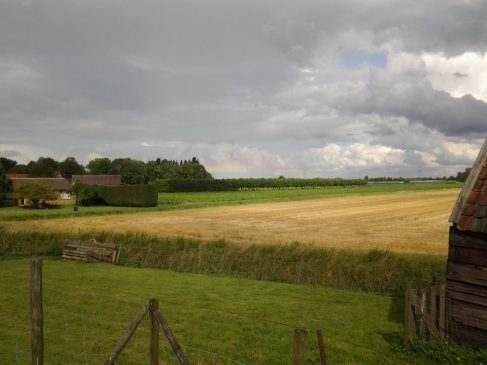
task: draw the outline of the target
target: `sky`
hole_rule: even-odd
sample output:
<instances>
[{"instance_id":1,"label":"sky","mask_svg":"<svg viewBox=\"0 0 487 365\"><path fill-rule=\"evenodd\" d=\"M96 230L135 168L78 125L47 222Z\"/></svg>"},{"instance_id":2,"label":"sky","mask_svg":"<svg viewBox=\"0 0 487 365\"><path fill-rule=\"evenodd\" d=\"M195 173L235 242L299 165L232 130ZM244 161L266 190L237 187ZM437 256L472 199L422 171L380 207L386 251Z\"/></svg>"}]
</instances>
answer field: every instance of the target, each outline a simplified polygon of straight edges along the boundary
<instances>
[{"instance_id":1,"label":"sky","mask_svg":"<svg viewBox=\"0 0 487 365\"><path fill-rule=\"evenodd\" d=\"M324 1L313 0L0 0L0 155L25 163L42 155L62 159L71 155L83 163L97 157L129 157L147 161L158 157L180 160L196 156L215 177L278 177L450 176L472 164L487 134L487 2L474 0L412 1L373 0Z\"/></svg>"}]
</instances>

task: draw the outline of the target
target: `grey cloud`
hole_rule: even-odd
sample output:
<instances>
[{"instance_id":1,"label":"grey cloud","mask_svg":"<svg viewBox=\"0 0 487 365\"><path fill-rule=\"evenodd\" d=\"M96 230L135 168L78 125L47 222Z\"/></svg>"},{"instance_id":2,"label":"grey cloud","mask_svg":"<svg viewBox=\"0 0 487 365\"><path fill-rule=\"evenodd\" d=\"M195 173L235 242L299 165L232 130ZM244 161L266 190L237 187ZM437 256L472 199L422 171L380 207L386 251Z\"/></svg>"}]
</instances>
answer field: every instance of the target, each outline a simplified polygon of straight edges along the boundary
<instances>
[{"instance_id":1,"label":"grey cloud","mask_svg":"<svg viewBox=\"0 0 487 365\"><path fill-rule=\"evenodd\" d=\"M487 8L484 2L444 1L440 7L436 1L374 1L264 0L228 1L221 0L103 1L88 0L80 2L53 0L23 2L7 0L0 3L0 155L17 151L19 159L27 159L39 153L61 157L72 154L86 160L95 155L130 155L141 159L164 153L175 154L167 158L190 158L184 154L198 153L211 164L227 168L233 161L246 174L275 174L276 168L302 175L303 151L336 143L344 146L356 143L387 146L405 151L406 160L414 163L417 151L433 156L438 155L424 139L425 135L439 143L477 143L478 135L486 133L486 104L467 96L457 99L430 86L421 67L413 67L403 72L373 71L366 65L344 69L339 61L356 51L396 53L409 52L414 58L424 51L452 55L468 51L484 53L487 49ZM403 172L405 166L371 167L374 171ZM343 174L362 174L367 168L354 165ZM211 156L214 145L220 155L229 154L227 159ZM458 163L465 163L469 157L451 156ZM185 147L171 148L162 143L176 142ZM327 171L327 165L315 169L317 174ZM252 164L253 158L270 163ZM155 148L141 148L143 141ZM459 82L464 71L458 70ZM446 166L448 161L436 159Z\"/></svg>"}]
</instances>

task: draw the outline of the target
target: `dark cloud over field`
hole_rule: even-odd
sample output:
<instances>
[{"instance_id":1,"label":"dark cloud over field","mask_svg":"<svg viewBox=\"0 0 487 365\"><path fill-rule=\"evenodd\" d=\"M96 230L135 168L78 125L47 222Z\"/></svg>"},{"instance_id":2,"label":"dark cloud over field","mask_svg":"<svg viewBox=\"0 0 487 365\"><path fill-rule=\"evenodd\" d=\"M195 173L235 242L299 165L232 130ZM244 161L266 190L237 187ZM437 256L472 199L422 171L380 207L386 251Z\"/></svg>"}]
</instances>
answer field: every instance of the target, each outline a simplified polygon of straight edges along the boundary
<instances>
[{"instance_id":1,"label":"dark cloud over field","mask_svg":"<svg viewBox=\"0 0 487 365\"><path fill-rule=\"evenodd\" d=\"M0 154L24 161L44 154L59 158L72 155L85 162L95 156L130 156L143 159L159 157L182 159L196 155L218 176L332 176L450 174L472 163L487 131L487 7L483 1L345 1L341 2L264 0L256 1L193 0L179 1L35 1L4 0L0 5Z\"/></svg>"}]
</instances>

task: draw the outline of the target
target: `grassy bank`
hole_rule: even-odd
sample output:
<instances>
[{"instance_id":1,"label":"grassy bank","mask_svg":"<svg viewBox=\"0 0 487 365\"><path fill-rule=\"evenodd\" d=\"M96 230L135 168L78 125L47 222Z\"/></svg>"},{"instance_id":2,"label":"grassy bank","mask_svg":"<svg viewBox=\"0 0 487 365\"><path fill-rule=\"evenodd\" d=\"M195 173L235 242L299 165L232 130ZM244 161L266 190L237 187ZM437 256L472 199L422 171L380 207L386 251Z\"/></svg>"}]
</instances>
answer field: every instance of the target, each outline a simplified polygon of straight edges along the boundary
<instances>
[{"instance_id":1,"label":"grassy bank","mask_svg":"<svg viewBox=\"0 0 487 365\"><path fill-rule=\"evenodd\" d=\"M121 245L120 265L133 267L166 269L183 272L218 275L288 283L305 284L380 293L402 293L407 279L417 286L425 286L430 284L435 276L440 282L445 276L445 258L426 255L409 255L377 250L361 251L326 248L318 248L297 243L288 245L258 245L244 246L224 241L208 241L180 238L165 238L136 233L122 234L101 232L92 234L82 233L68 238L85 240L93 237L100 241L113 242ZM0 232L0 257L22 257L34 255L60 256L65 235L58 233L30 231L12 233L3 228Z\"/></svg>"},{"instance_id":2,"label":"grassy bank","mask_svg":"<svg viewBox=\"0 0 487 365\"><path fill-rule=\"evenodd\" d=\"M387 194L404 191L428 191L446 189L459 189L462 184L407 185L381 186L341 187L331 187L311 189L257 190L221 192L170 193L159 193L158 207L148 208L122 207L101 206L79 207L78 211L74 213L72 205L65 205L43 210L18 207L6 207L0 208L0 221L16 221L57 218L67 218L98 215L126 214L139 212L166 211L184 209L199 208L257 203L263 203L323 199L347 196L354 196Z\"/></svg>"},{"instance_id":3,"label":"grassy bank","mask_svg":"<svg viewBox=\"0 0 487 365\"><path fill-rule=\"evenodd\" d=\"M436 364L421 355L405 354L392 349L402 340L402 302L392 297L332 289L179 273L161 270L139 269L98 264L68 263L45 259L43 280L44 296L45 360L47 364L102 364L113 350L141 306L151 297L160 297L160 308L192 364L233 365L232 358L240 364L287 364L291 362L293 329L298 325L309 329L307 364L319 364L319 356L313 329L323 328L329 364ZM30 362L29 271L28 259L0 260L0 308L0 364L23 365ZM147 317L116 364L148 364L149 323ZM168 360L168 345L161 337L161 359Z\"/></svg>"}]
</instances>

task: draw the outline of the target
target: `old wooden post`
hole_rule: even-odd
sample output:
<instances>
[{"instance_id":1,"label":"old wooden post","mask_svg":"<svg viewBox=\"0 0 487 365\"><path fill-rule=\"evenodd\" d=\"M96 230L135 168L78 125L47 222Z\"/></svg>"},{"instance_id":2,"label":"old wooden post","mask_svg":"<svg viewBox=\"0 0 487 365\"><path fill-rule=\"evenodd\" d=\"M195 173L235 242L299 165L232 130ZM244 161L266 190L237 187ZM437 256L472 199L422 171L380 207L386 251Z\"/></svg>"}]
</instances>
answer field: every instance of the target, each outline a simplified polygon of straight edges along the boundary
<instances>
[{"instance_id":1,"label":"old wooden post","mask_svg":"<svg viewBox=\"0 0 487 365\"><path fill-rule=\"evenodd\" d=\"M420 314L419 318L420 336L424 337L425 336L427 331L426 332L428 322L427 313L427 294L426 289L423 289L419 291L419 310Z\"/></svg>"},{"instance_id":2,"label":"old wooden post","mask_svg":"<svg viewBox=\"0 0 487 365\"><path fill-rule=\"evenodd\" d=\"M404 339L407 344L413 341L415 336L415 321L413 312L412 307L412 294L411 283L407 281L405 292L405 312L404 319L405 337Z\"/></svg>"},{"instance_id":3,"label":"old wooden post","mask_svg":"<svg viewBox=\"0 0 487 365\"><path fill-rule=\"evenodd\" d=\"M150 348L150 365L158 365L159 340L159 324L156 317L155 313L159 310L159 302L157 298L151 298L149 301L149 310L151 325Z\"/></svg>"},{"instance_id":4,"label":"old wooden post","mask_svg":"<svg viewBox=\"0 0 487 365\"><path fill-rule=\"evenodd\" d=\"M440 336L444 337L445 335L445 318L446 320L445 311L445 285L441 285L439 289L439 328Z\"/></svg>"},{"instance_id":5,"label":"old wooden post","mask_svg":"<svg viewBox=\"0 0 487 365\"><path fill-rule=\"evenodd\" d=\"M321 329L317 329L316 331L318 343L319 351L320 355L320 359L321 365L327 365L324 343Z\"/></svg>"},{"instance_id":6,"label":"old wooden post","mask_svg":"<svg viewBox=\"0 0 487 365\"><path fill-rule=\"evenodd\" d=\"M42 290L42 259L35 258L31 260L30 268L31 272L30 285L31 319L32 327L31 339L32 353L32 365L43 365L44 346L43 331L43 313Z\"/></svg>"},{"instance_id":7,"label":"old wooden post","mask_svg":"<svg viewBox=\"0 0 487 365\"><path fill-rule=\"evenodd\" d=\"M430 303L429 322L430 338L437 338L438 328L438 290L439 286L435 285L430 288Z\"/></svg>"},{"instance_id":8,"label":"old wooden post","mask_svg":"<svg viewBox=\"0 0 487 365\"><path fill-rule=\"evenodd\" d=\"M173 335L166 320L158 310L154 314L156 319L165 335L180 365L190 365L186 355Z\"/></svg>"},{"instance_id":9,"label":"old wooden post","mask_svg":"<svg viewBox=\"0 0 487 365\"><path fill-rule=\"evenodd\" d=\"M296 328L294 332L294 348L293 365L304 365L306 356L306 347L307 337L308 331L303 328Z\"/></svg>"},{"instance_id":10,"label":"old wooden post","mask_svg":"<svg viewBox=\"0 0 487 365\"><path fill-rule=\"evenodd\" d=\"M144 305L139 312L131 324L128 330L121 340L117 346L115 351L113 353L105 363L105 365L114 365L116 360L131 338L134 334L137 328L144 318L149 309Z\"/></svg>"}]
</instances>

